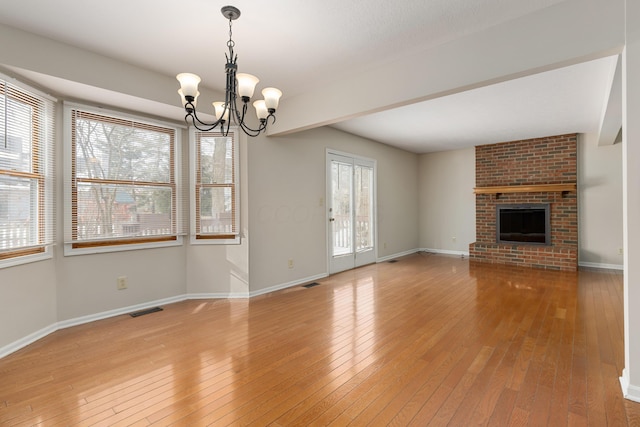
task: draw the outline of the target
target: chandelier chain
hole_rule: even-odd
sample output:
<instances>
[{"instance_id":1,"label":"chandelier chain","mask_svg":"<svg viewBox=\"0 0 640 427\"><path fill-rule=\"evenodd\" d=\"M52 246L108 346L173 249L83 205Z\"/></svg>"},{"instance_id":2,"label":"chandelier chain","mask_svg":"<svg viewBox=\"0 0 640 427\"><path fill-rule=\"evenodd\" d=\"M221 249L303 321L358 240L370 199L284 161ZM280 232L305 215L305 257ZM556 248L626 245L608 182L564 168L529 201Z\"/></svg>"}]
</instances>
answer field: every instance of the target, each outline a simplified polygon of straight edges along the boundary
<instances>
[{"instance_id":1,"label":"chandelier chain","mask_svg":"<svg viewBox=\"0 0 640 427\"><path fill-rule=\"evenodd\" d=\"M235 43L232 39L232 21L233 21L230 17L229 22L229 41L227 42L227 46L231 48L233 48L235 44Z\"/></svg>"}]
</instances>

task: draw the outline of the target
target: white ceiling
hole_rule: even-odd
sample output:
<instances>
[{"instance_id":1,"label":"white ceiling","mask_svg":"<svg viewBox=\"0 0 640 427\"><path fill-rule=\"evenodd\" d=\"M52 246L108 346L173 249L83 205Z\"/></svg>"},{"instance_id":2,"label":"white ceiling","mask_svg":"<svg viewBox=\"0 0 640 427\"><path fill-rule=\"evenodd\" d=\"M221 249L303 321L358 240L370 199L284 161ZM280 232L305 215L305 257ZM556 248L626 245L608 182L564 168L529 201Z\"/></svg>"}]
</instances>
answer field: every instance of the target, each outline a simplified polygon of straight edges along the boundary
<instances>
[{"instance_id":1,"label":"white ceiling","mask_svg":"<svg viewBox=\"0 0 640 427\"><path fill-rule=\"evenodd\" d=\"M233 26L239 70L257 75L265 85L279 87L284 93L281 103L287 103L287 97L303 96L308 81L329 83L390 61L399 61L398 80L402 80L402 58L424 49L457 39L559 3L565 0L404 0L395 4L380 0L349 2L342 0L280 0L269 2L234 0L233 4L243 12ZM563 133L597 131L606 101L616 57L608 57L349 120L332 125L339 129L419 153ZM229 0L183 0L179 2L164 0L56 0L21 0L3 3L0 9L0 23L39 35L170 76L186 70L201 75L204 85L222 91L228 26L219 11ZM179 108L147 102L24 70L16 70L27 78L43 85L59 94L134 110L144 108L160 115L174 117Z\"/></svg>"}]
</instances>

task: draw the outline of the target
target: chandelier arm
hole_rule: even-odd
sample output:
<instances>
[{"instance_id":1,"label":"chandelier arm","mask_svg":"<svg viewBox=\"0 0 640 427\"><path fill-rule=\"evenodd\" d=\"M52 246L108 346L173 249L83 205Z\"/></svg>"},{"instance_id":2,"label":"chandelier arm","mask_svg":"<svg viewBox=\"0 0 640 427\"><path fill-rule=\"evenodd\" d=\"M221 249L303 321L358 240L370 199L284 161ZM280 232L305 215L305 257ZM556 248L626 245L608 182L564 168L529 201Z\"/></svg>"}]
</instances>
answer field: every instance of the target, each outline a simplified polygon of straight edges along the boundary
<instances>
[{"instance_id":1,"label":"chandelier arm","mask_svg":"<svg viewBox=\"0 0 640 427\"><path fill-rule=\"evenodd\" d=\"M240 126L244 133L252 137L255 137L259 135L264 129L262 126L257 129L253 129L247 126L246 124L242 123Z\"/></svg>"},{"instance_id":2,"label":"chandelier arm","mask_svg":"<svg viewBox=\"0 0 640 427\"><path fill-rule=\"evenodd\" d=\"M259 128L255 129L246 124L244 120L246 116L246 112L248 107L248 103L243 103L242 115L237 123L240 123L240 126L246 134L254 137L259 135L263 131L265 130L267 125L267 121L260 121ZM235 109L236 116L239 116L237 109Z\"/></svg>"},{"instance_id":3,"label":"chandelier arm","mask_svg":"<svg viewBox=\"0 0 640 427\"><path fill-rule=\"evenodd\" d=\"M212 130L220 124L221 123L217 122L216 123L212 125L205 123L203 123L198 120L196 120L192 114L187 114L185 117L185 121L188 125L190 121L192 126L198 130L203 132L207 132Z\"/></svg>"},{"instance_id":4,"label":"chandelier arm","mask_svg":"<svg viewBox=\"0 0 640 427\"><path fill-rule=\"evenodd\" d=\"M201 131L203 129L198 128L197 124L201 125L201 126L209 128L207 131L212 129L218 126L219 124L224 123L224 120L220 119L213 122L209 123L198 118L196 110L192 103L188 102L185 107L187 113L185 117L185 122L190 116L192 124Z\"/></svg>"}]
</instances>

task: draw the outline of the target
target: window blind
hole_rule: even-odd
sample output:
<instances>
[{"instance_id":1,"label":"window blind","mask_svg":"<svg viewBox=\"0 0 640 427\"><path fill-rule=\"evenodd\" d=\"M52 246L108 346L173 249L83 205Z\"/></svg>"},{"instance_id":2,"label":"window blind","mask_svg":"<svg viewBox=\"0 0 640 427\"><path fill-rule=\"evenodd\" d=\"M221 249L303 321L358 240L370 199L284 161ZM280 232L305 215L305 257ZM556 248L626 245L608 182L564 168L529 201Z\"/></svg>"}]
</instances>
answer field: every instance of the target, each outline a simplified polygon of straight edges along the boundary
<instances>
[{"instance_id":1,"label":"window blind","mask_svg":"<svg viewBox=\"0 0 640 427\"><path fill-rule=\"evenodd\" d=\"M55 116L55 100L40 94L35 89L14 85L0 77L0 260L44 252L46 247L54 244L55 240Z\"/></svg>"},{"instance_id":2,"label":"window blind","mask_svg":"<svg viewBox=\"0 0 640 427\"><path fill-rule=\"evenodd\" d=\"M236 132L231 132L226 136L219 132L207 132L193 131L192 136L195 155L195 186L193 190L195 202L195 233L196 239L202 239L219 240L228 243L232 241L239 241L239 228L238 153L238 138Z\"/></svg>"},{"instance_id":3,"label":"window blind","mask_svg":"<svg viewBox=\"0 0 640 427\"><path fill-rule=\"evenodd\" d=\"M172 240L185 233L183 207L186 203L180 190L180 154L177 128L75 108L70 110L70 176L67 204L70 208L70 221L66 221L65 240L72 243L73 248L148 243Z\"/></svg>"}]
</instances>

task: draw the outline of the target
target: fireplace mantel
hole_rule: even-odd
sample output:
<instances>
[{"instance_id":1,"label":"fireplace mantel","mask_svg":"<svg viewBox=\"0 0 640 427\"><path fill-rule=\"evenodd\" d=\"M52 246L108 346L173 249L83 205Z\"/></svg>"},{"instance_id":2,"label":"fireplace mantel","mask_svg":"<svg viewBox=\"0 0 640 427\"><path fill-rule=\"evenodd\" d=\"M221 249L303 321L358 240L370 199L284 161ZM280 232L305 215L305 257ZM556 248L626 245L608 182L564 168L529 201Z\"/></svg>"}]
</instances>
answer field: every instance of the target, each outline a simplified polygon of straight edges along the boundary
<instances>
[{"instance_id":1,"label":"fireplace mantel","mask_svg":"<svg viewBox=\"0 0 640 427\"><path fill-rule=\"evenodd\" d=\"M508 193L539 192L576 192L577 187L575 183L565 183L563 184L546 184L524 185L490 186L492 187L478 187L474 188L474 194L499 194Z\"/></svg>"}]
</instances>

